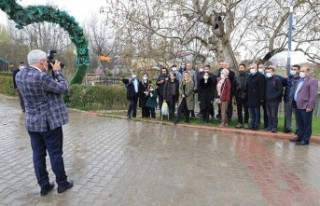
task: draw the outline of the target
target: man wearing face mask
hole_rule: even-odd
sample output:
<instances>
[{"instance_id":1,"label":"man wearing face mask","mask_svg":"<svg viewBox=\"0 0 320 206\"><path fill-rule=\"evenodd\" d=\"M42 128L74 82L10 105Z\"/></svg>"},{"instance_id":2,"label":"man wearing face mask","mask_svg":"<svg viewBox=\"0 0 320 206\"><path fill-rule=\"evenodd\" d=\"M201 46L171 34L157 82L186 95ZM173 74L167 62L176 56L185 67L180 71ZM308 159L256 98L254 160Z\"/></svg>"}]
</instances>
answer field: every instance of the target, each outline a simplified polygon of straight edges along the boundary
<instances>
[{"instance_id":1,"label":"man wearing face mask","mask_svg":"<svg viewBox=\"0 0 320 206\"><path fill-rule=\"evenodd\" d=\"M284 125L284 132L287 133L291 133L292 123L292 111L293 107L292 107L294 95L294 91L298 82L299 78L300 78L299 75L300 66L298 65L293 65L291 68L289 77L286 80L284 85L285 87L284 98L284 108L285 112Z\"/></svg>"},{"instance_id":2,"label":"man wearing face mask","mask_svg":"<svg viewBox=\"0 0 320 206\"><path fill-rule=\"evenodd\" d=\"M266 86L265 99L268 118L268 126L267 131L270 131L274 133L277 132L278 126L278 110L280 102L282 98L283 90L283 86L280 80L276 77L275 76L275 71L276 67L272 65L269 65L266 71Z\"/></svg>"},{"instance_id":3,"label":"man wearing face mask","mask_svg":"<svg viewBox=\"0 0 320 206\"><path fill-rule=\"evenodd\" d=\"M139 94L139 106L141 107L142 113L142 118L149 118L150 116L150 110L146 105L149 95L148 87L151 83L150 79L149 81L148 78L148 73L144 73L143 76L142 81L139 82L139 86L138 90Z\"/></svg>"},{"instance_id":4,"label":"man wearing face mask","mask_svg":"<svg viewBox=\"0 0 320 206\"><path fill-rule=\"evenodd\" d=\"M249 127L248 120L249 122L249 115L247 103L247 98L245 90L246 90L246 83L248 75L245 64L240 64L239 67L239 73L235 78L233 86L234 86L235 96L237 106L238 118L238 123L235 128L240 128L244 127L246 129L250 128ZM243 110L244 112L244 120L243 117Z\"/></svg>"},{"instance_id":5,"label":"man wearing face mask","mask_svg":"<svg viewBox=\"0 0 320 206\"><path fill-rule=\"evenodd\" d=\"M179 73L181 74L181 78L184 71L185 73L186 67L185 63L182 63L179 69ZM181 79L182 81L182 78Z\"/></svg>"},{"instance_id":6,"label":"man wearing face mask","mask_svg":"<svg viewBox=\"0 0 320 206\"><path fill-rule=\"evenodd\" d=\"M299 74L300 78L295 90L294 95L294 101L296 118L296 122L298 126L297 137L289 141L296 142L296 145L308 145L312 134L312 117L313 111L315 107L318 94L317 93L318 85L318 81L314 78L310 76L310 69L307 67L301 67Z\"/></svg>"},{"instance_id":7,"label":"man wearing face mask","mask_svg":"<svg viewBox=\"0 0 320 206\"><path fill-rule=\"evenodd\" d=\"M167 68L163 67L162 69L161 67L161 72L157 79L156 84L158 88L157 89L159 101L159 108L161 112L161 109L163 101L163 90L165 83L168 79L168 73Z\"/></svg>"},{"instance_id":8,"label":"man wearing face mask","mask_svg":"<svg viewBox=\"0 0 320 206\"><path fill-rule=\"evenodd\" d=\"M62 126L68 122L68 118L67 109L61 97L62 94L67 94L69 90L67 80L62 73L61 70L60 62L56 60L54 64L51 64L54 77L48 73L48 69L47 54L40 50L33 50L29 52L27 59L30 66L26 67L16 75L16 81L17 87L21 93L24 100L26 109L25 126L29 134L31 142L31 146L33 151L33 159L34 169L38 183L41 189L40 194L41 196L45 196L54 188L54 184L50 183L48 173L46 167L46 156L47 150L49 155L52 169L56 177L56 182L58 185L57 193L62 193L69 189L73 186L73 182L67 180L67 176L65 172L62 154L63 154L63 137Z\"/></svg>"},{"instance_id":9,"label":"man wearing face mask","mask_svg":"<svg viewBox=\"0 0 320 206\"><path fill-rule=\"evenodd\" d=\"M213 81L210 77L208 72L204 72L203 77L200 79L199 84L199 91L200 111L202 115L202 118L204 123L208 123L209 121L209 115L212 114L213 114L213 102L215 94L214 88Z\"/></svg>"},{"instance_id":10,"label":"man wearing face mask","mask_svg":"<svg viewBox=\"0 0 320 206\"><path fill-rule=\"evenodd\" d=\"M200 98L201 94L200 95L201 91L199 88L199 84L201 79L203 79L204 75L204 67L205 66L201 65L200 66L197 73L196 74L196 81L197 81L196 85L198 85L197 92L196 90L197 94L194 96L197 96L198 103L200 109L200 107L201 102ZM197 116L200 117L202 116L201 108L200 111Z\"/></svg>"},{"instance_id":11,"label":"man wearing face mask","mask_svg":"<svg viewBox=\"0 0 320 206\"><path fill-rule=\"evenodd\" d=\"M260 105L264 103L265 93L265 82L261 81L261 74L259 74L257 69L257 65L256 63L252 63L251 65L250 63L250 74L247 79L246 86L247 103L251 122L250 123L249 128L254 130L258 130L260 125Z\"/></svg>"},{"instance_id":12,"label":"man wearing face mask","mask_svg":"<svg viewBox=\"0 0 320 206\"><path fill-rule=\"evenodd\" d=\"M259 63L258 66L258 71L259 73L264 75L265 73L265 67L263 63Z\"/></svg>"},{"instance_id":13,"label":"man wearing face mask","mask_svg":"<svg viewBox=\"0 0 320 206\"><path fill-rule=\"evenodd\" d=\"M172 120L174 119L175 110L177 101L178 101L179 95L179 82L176 78L176 73L170 72L170 79L167 81L166 82L164 88L164 101L166 101L168 105L169 111L169 119Z\"/></svg>"},{"instance_id":14,"label":"man wearing face mask","mask_svg":"<svg viewBox=\"0 0 320 206\"><path fill-rule=\"evenodd\" d=\"M139 94L139 81L136 74L132 74L130 79L122 79L123 84L124 83L127 90L127 100L129 101L129 105L128 109L127 114L128 119L131 119L131 117L135 118L136 117L137 109L137 105Z\"/></svg>"},{"instance_id":15,"label":"man wearing face mask","mask_svg":"<svg viewBox=\"0 0 320 206\"><path fill-rule=\"evenodd\" d=\"M182 75L178 70L177 65L172 65L171 68L171 72L175 74L176 78L176 80L180 83L182 79Z\"/></svg>"}]
</instances>

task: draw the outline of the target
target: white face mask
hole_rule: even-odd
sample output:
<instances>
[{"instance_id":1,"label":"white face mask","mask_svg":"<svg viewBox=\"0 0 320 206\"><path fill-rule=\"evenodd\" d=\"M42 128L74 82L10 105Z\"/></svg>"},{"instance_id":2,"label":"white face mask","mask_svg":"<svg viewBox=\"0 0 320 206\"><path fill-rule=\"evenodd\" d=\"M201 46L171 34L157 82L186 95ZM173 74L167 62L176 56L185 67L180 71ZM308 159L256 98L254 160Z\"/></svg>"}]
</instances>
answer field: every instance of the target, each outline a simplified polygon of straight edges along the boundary
<instances>
[{"instance_id":1,"label":"white face mask","mask_svg":"<svg viewBox=\"0 0 320 206\"><path fill-rule=\"evenodd\" d=\"M256 69L250 69L250 73L253 75L255 75L257 71Z\"/></svg>"},{"instance_id":2,"label":"white face mask","mask_svg":"<svg viewBox=\"0 0 320 206\"><path fill-rule=\"evenodd\" d=\"M299 74L300 78L305 78L306 76L305 72L300 72Z\"/></svg>"},{"instance_id":3,"label":"white face mask","mask_svg":"<svg viewBox=\"0 0 320 206\"><path fill-rule=\"evenodd\" d=\"M274 75L270 73L266 73L266 77L268 78L270 78Z\"/></svg>"},{"instance_id":4,"label":"white face mask","mask_svg":"<svg viewBox=\"0 0 320 206\"><path fill-rule=\"evenodd\" d=\"M143 76L143 80L147 80L149 78L147 76Z\"/></svg>"},{"instance_id":5,"label":"white face mask","mask_svg":"<svg viewBox=\"0 0 320 206\"><path fill-rule=\"evenodd\" d=\"M290 70L290 74L293 76L297 74L297 71L293 70Z\"/></svg>"},{"instance_id":6,"label":"white face mask","mask_svg":"<svg viewBox=\"0 0 320 206\"><path fill-rule=\"evenodd\" d=\"M264 73L264 69L260 68L258 69L259 73L263 74Z\"/></svg>"},{"instance_id":7,"label":"white face mask","mask_svg":"<svg viewBox=\"0 0 320 206\"><path fill-rule=\"evenodd\" d=\"M176 67L172 67L172 71L177 71L177 68Z\"/></svg>"},{"instance_id":8,"label":"white face mask","mask_svg":"<svg viewBox=\"0 0 320 206\"><path fill-rule=\"evenodd\" d=\"M201 68L200 67L199 72L204 72L204 70L205 69Z\"/></svg>"},{"instance_id":9,"label":"white face mask","mask_svg":"<svg viewBox=\"0 0 320 206\"><path fill-rule=\"evenodd\" d=\"M134 73L132 76L133 80L134 79L137 77Z\"/></svg>"}]
</instances>

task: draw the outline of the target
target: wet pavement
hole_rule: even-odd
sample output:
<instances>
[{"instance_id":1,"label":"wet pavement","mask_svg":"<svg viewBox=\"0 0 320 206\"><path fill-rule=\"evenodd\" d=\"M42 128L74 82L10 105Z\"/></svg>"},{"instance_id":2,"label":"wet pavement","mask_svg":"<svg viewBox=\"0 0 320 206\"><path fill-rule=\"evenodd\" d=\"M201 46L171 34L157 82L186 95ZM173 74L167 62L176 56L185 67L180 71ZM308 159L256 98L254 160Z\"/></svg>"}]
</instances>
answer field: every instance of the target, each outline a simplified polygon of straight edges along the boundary
<instances>
[{"instance_id":1,"label":"wet pavement","mask_svg":"<svg viewBox=\"0 0 320 206\"><path fill-rule=\"evenodd\" d=\"M75 185L70 191L58 195L56 189L46 197L40 197L33 170L31 149L28 135L24 128L24 116L20 111L17 99L0 96L0 205L106 205L127 206L131 205L142 206L180 206L243 205L309 205L320 205L320 144L313 143L308 146L298 146L285 140L248 135L172 126L139 122L121 119L113 119L80 112L70 112L70 122L64 128L64 154L66 170L70 178L74 179ZM48 159L48 168L50 179L54 179Z\"/></svg>"}]
</instances>

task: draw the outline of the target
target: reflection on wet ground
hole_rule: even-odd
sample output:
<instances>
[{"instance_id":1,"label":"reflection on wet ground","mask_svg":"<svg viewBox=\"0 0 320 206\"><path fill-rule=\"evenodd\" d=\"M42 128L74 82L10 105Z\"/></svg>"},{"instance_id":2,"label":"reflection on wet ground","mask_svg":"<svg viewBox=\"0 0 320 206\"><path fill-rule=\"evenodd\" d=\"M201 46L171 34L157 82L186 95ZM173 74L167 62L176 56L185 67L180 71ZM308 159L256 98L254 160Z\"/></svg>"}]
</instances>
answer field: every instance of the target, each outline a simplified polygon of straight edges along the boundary
<instances>
[{"instance_id":1,"label":"reflection on wet ground","mask_svg":"<svg viewBox=\"0 0 320 206\"><path fill-rule=\"evenodd\" d=\"M320 145L314 144L304 147L298 147L287 141L253 136L228 133L222 133L205 130L146 123L101 117L84 113L70 112L70 123L64 127L64 154L66 167L69 177L74 180L75 186L70 191L58 195L56 191L43 198L40 197L33 170L31 149L28 136L24 128L24 116L19 109L17 100L0 96L0 205L140 205L264 205L320 205ZM54 179L48 160L48 164L51 181Z\"/></svg>"}]
</instances>

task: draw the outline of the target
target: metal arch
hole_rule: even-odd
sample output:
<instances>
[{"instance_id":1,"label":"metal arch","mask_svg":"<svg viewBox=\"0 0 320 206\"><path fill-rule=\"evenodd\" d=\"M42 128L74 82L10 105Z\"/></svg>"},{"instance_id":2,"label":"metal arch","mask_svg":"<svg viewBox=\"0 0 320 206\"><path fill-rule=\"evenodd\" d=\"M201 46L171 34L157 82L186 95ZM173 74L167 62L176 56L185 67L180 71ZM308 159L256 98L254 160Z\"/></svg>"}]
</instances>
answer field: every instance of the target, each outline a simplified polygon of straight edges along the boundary
<instances>
[{"instance_id":1,"label":"metal arch","mask_svg":"<svg viewBox=\"0 0 320 206\"><path fill-rule=\"evenodd\" d=\"M75 20L74 17L70 16L65 12L50 6L33 6L23 7L14 0L0 0L0 9L6 13L12 21L13 20L16 24L16 28L21 29L25 26L34 23L44 22L44 21L53 23L57 24L65 30L67 31L71 40L76 47L77 51L77 57L78 67L75 74L69 84L81 84L84 77L87 69L89 65L89 57L88 42L84 34L83 30L78 24Z\"/></svg>"}]
</instances>

